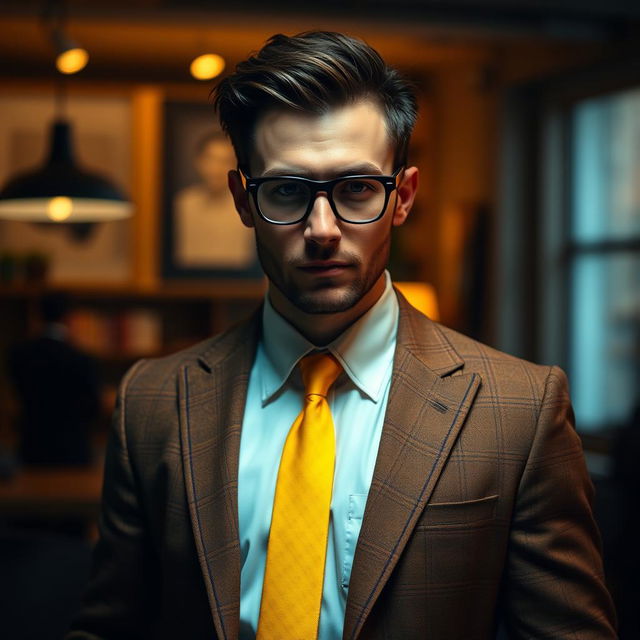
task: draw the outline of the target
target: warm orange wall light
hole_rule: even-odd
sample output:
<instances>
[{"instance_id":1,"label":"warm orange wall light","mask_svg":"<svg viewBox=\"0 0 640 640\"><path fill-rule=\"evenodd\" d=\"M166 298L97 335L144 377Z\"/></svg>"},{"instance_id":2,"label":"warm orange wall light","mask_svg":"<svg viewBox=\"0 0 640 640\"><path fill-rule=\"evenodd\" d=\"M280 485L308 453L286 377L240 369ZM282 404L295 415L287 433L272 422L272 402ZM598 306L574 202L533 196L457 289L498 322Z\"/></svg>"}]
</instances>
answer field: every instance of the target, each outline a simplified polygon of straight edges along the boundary
<instances>
[{"instance_id":1,"label":"warm orange wall light","mask_svg":"<svg viewBox=\"0 0 640 640\"><path fill-rule=\"evenodd\" d=\"M410 304L433 320L438 321L439 317L438 303L434 287L432 285L420 282L393 282L397 288L407 299Z\"/></svg>"}]
</instances>

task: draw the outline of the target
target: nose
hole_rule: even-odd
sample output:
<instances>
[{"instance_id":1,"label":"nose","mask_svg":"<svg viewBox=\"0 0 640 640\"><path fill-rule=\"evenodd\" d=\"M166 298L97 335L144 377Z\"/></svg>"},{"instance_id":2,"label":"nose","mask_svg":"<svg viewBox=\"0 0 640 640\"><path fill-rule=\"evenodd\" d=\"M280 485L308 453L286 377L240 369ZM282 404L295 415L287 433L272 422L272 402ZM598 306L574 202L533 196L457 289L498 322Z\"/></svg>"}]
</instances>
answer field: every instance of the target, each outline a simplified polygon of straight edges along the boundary
<instances>
[{"instance_id":1,"label":"nose","mask_svg":"<svg viewBox=\"0 0 640 640\"><path fill-rule=\"evenodd\" d=\"M341 238L341 231L336 217L325 193L320 192L316 196L312 209L306 220L306 224L304 232L304 236L307 241L322 245L327 245L336 243Z\"/></svg>"}]
</instances>

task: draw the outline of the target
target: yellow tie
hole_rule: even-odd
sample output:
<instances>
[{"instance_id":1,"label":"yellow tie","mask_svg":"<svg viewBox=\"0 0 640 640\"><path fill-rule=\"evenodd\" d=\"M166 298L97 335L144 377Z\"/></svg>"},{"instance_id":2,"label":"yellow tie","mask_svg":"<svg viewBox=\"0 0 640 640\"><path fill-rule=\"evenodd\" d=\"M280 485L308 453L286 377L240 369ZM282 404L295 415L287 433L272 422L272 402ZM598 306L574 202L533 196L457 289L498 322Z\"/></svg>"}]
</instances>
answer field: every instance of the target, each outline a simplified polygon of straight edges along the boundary
<instances>
[{"instance_id":1,"label":"yellow tie","mask_svg":"<svg viewBox=\"0 0 640 640\"><path fill-rule=\"evenodd\" d=\"M257 640L311 640L317 637L323 586L330 508L335 460L335 437L333 421L326 395L342 370L340 365L333 356L325 353L314 353L302 359L300 365L305 391L304 408L291 427L283 449L276 486L257 635Z\"/></svg>"}]
</instances>

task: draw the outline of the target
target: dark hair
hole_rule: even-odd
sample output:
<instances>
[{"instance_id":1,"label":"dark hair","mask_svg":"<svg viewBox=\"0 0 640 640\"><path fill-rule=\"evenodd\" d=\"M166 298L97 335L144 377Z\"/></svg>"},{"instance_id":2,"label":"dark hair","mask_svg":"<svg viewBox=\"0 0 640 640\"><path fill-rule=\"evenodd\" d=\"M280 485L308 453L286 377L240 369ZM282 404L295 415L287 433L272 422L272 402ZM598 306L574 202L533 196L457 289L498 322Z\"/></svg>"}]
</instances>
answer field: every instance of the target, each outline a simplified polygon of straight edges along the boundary
<instances>
[{"instance_id":1,"label":"dark hair","mask_svg":"<svg viewBox=\"0 0 640 640\"><path fill-rule=\"evenodd\" d=\"M386 119L388 132L395 149L394 162L397 167L406 163L409 140L417 117L417 107L413 88L396 70L388 66L377 52L361 40L338 33L314 31L290 37L280 34L272 36L261 50L236 66L236 72L222 80L212 92L214 105L218 112L223 130L230 136L240 167L248 168L256 122L266 111L276 108L286 108L318 114L326 112L329 108L351 103L363 99L371 99L379 104Z\"/></svg>"}]
</instances>

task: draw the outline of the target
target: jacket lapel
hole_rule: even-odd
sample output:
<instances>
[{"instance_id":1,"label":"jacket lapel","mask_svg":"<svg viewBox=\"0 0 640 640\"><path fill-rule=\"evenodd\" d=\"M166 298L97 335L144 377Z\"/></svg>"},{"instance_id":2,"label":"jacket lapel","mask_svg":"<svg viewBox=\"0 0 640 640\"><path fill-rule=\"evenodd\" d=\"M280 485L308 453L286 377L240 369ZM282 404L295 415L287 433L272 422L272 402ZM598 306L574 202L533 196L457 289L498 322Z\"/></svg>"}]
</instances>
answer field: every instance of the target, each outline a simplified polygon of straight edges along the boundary
<instances>
[{"instance_id":1,"label":"jacket lapel","mask_svg":"<svg viewBox=\"0 0 640 640\"><path fill-rule=\"evenodd\" d=\"M448 375L462 367L463 362L437 326L416 311L399 295L400 315L398 336L391 387L379 451L356 550L347 601L343 639L352 639L357 637L376 600L396 565L419 517L429 499L473 401L480 383L479 375Z\"/></svg>"},{"instance_id":2,"label":"jacket lapel","mask_svg":"<svg viewBox=\"0 0 640 640\"><path fill-rule=\"evenodd\" d=\"M240 436L250 370L253 361L259 326L259 311L249 322L220 337L198 360L182 368L180 375L180 432L184 477L190 516L199 562L203 575L217 636L224 640L237 638L239 630L240 560L237 495Z\"/></svg>"}]
</instances>

